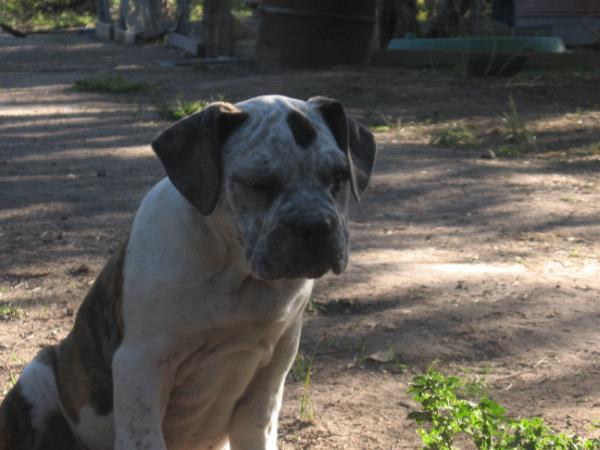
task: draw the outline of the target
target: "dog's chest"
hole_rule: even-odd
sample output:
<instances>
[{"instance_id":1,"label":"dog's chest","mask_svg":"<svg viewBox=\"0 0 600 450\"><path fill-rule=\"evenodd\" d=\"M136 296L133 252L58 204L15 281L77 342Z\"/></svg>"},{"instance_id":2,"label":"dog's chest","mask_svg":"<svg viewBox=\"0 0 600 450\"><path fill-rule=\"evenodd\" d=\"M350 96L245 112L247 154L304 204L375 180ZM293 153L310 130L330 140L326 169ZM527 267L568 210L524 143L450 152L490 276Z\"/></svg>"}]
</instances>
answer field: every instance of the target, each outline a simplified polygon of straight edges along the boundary
<instances>
[{"instance_id":1,"label":"dog's chest","mask_svg":"<svg viewBox=\"0 0 600 450\"><path fill-rule=\"evenodd\" d=\"M277 340L289 324L281 322L259 329L251 327L239 329L234 333L222 333L212 338L210 342L191 352L178 366L170 382L171 386L163 424L163 430L168 448L173 450L220 449L227 438L227 430L237 402L244 394L259 369L270 362Z\"/></svg>"}]
</instances>

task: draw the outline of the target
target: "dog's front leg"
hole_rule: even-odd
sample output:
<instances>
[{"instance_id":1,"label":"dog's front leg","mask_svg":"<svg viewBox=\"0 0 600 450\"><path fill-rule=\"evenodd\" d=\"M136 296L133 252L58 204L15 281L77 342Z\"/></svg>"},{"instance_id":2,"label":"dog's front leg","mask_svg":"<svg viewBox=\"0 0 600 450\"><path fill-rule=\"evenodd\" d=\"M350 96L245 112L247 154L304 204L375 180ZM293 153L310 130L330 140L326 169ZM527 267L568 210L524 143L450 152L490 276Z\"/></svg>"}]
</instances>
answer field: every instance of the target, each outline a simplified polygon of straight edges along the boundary
<instances>
[{"instance_id":1,"label":"dog's front leg","mask_svg":"<svg viewBox=\"0 0 600 450\"><path fill-rule=\"evenodd\" d=\"M115 450L167 450L162 431L161 394L163 390L163 382L165 374L165 368L158 363L143 349L125 345L120 347L114 355L112 365L113 373L114 397Z\"/></svg>"},{"instance_id":2,"label":"dog's front leg","mask_svg":"<svg viewBox=\"0 0 600 450\"><path fill-rule=\"evenodd\" d=\"M259 370L245 394L236 406L229 434L231 450L277 450L277 422L283 394L283 389L285 378L293 362L298 349L302 320L301 313L276 344L271 361L268 365Z\"/></svg>"}]
</instances>

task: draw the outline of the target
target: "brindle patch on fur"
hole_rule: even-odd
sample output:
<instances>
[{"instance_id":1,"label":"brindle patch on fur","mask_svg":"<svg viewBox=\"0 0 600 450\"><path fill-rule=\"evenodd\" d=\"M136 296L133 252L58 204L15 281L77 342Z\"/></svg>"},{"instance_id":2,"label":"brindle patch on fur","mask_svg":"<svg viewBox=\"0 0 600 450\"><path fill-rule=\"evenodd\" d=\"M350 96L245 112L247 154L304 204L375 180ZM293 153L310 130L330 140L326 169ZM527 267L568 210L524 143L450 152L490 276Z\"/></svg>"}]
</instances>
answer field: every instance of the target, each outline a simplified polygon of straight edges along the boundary
<instances>
[{"instance_id":1,"label":"brindle patch on fur","mask_svg":"<svg viewBox=\"0 0 600 450\"><path fill-rule=\"evenodd\" d=\"M68 423L64 417L60 412L54 412L46 421L45 426L36 449L43 450L86 450L83 446L76 441Z\"/></svg>"},{"instance_id":2,"label":"brindle patch on fur","mask_svg":"<svg viewBox=\"0 0 600 450\"><path fill-rule=\"evenodd\" d=\"M84 300L78 312L73 330L56 349L55 375L61 403L72 421L78 423L80 409L86 405L91 406L98 415L107 415L112 411L113 405L112 360L114 353L122 341L124 329L122 315L122 300L123 270L126 248L125 242L107 263Z\"/></svg>"},{"instance_id":3,"label":"brindle patch on fur","mask_svg":"<svg viewBox=\"0 0 600 450\"><path fill-rule=\"evenodd\" d=\"M17 383L8 394L0 406L0 450L30 450L34 447L35 431L32 424L31 414L32 406L23 395L20 383Z\"/></svg>"},{"instance_id":4,"label":"brindle patch on fur","mask_svg":"<svg viewBox=\"0 0 600 450\"><path fill-rule=\"evenodd\" d=\"M307 148L317 137L317 133L314 127L311 123L308 118L298 111L292 110L287 116L287 122L292 132L295 142L303 148Z\"/></svg>"}]
</instances>

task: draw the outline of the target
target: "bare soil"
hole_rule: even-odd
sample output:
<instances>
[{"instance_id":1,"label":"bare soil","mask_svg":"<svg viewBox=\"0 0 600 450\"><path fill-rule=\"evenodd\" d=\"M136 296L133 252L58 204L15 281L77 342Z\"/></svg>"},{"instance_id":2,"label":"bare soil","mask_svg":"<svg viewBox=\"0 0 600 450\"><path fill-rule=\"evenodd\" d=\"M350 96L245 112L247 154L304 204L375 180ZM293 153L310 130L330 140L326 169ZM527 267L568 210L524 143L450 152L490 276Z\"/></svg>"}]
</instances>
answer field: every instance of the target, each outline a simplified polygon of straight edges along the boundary
<instances>
[{"instance_id":1,"label":"bare soil","mask_svg":"<svg viewBox=\"0 0 600 450\"><path fill-rule=\"evenodd\" d=\"M329 276L320 281L305 325L301 351L313 364L310 398L315 409L313 422L300 419L300 398L305 395L304 380L288 379L279 435L283 449L419 449L415 425L405 417L415 406L407 392L411 378L435 362L440 370L486 381L491 395L515 416L541 415L557 430L595 437L600 433L589 425L600 418L600 145L600 75L587 72L525 73L511 80L467 79L453 72L350 68L311 72L266 71L250 65L174 66L183 56L159 46L131 47L99 42L86 34L38 35L19 40L0 33L0 345L0 399L26 364L42 346L58 342L69 331L78 305L112 250L126 237L135 210L144 193L165 174L147 144L168 123L157 116L155 103L175 100L178 94L189 100L220 98L236 101L259 94L282 94L303 98L319 94L340 99L352 113L368 123L390 123L390 131L376 134L381 148L372 186L352 214L353 255L348 272L338 277ZM536 141L536 148L513 159L490 159L487 151L506 138L501 118L511 94ZM82 93L71 89L76 79L117 75L157 86L142 93L119 95ZM443 148L429 145L431 133L443 131L458 121L472 126L480 140L469 148ZM389 363L375 363L368 356L383 351L394 356Z\"/></svg>"}]
</instances>

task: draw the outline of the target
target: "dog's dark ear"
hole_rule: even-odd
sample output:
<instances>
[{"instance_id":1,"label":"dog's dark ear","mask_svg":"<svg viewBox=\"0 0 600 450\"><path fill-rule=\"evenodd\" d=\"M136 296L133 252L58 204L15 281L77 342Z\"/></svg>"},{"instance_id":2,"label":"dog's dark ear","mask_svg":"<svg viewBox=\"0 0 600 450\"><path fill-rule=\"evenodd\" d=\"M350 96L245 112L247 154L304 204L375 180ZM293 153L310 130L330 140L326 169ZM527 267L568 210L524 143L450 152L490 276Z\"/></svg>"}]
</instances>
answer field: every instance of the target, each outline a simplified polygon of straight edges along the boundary
<instances>
[{"instance_id":1,"label":"dog's dark ear","mask_svg":"<svg viewBox=\"0 0 600 450\"><path fill-rule=\"evenodd\" d=\"M183 196L204 215L209 215L216 205L220 192L222 177L222 147L227 138L247 117L247 113L243 112L231 104L223 102L217 102L210 105L202 111L186 117L178 121L162 132L152 143L152 147L162 163L170 180Z\"/></svg>"},{"instance_id":2,"label":"dog's dark ear","mask_svg":"<svg viewBox=\"0 0 600 450\"><path fill-rule=\"evenodd\" d=\"M373 134L364 126L352 118L347 116L341 103L332 99L320 96L311 98L307 101L314 105L320 112L331 131L338 145L347 155L350 163L352 191L358 202L361 195L368 185L374 164L376 153L376 145Z\"/></svg>"}]
</instances>

